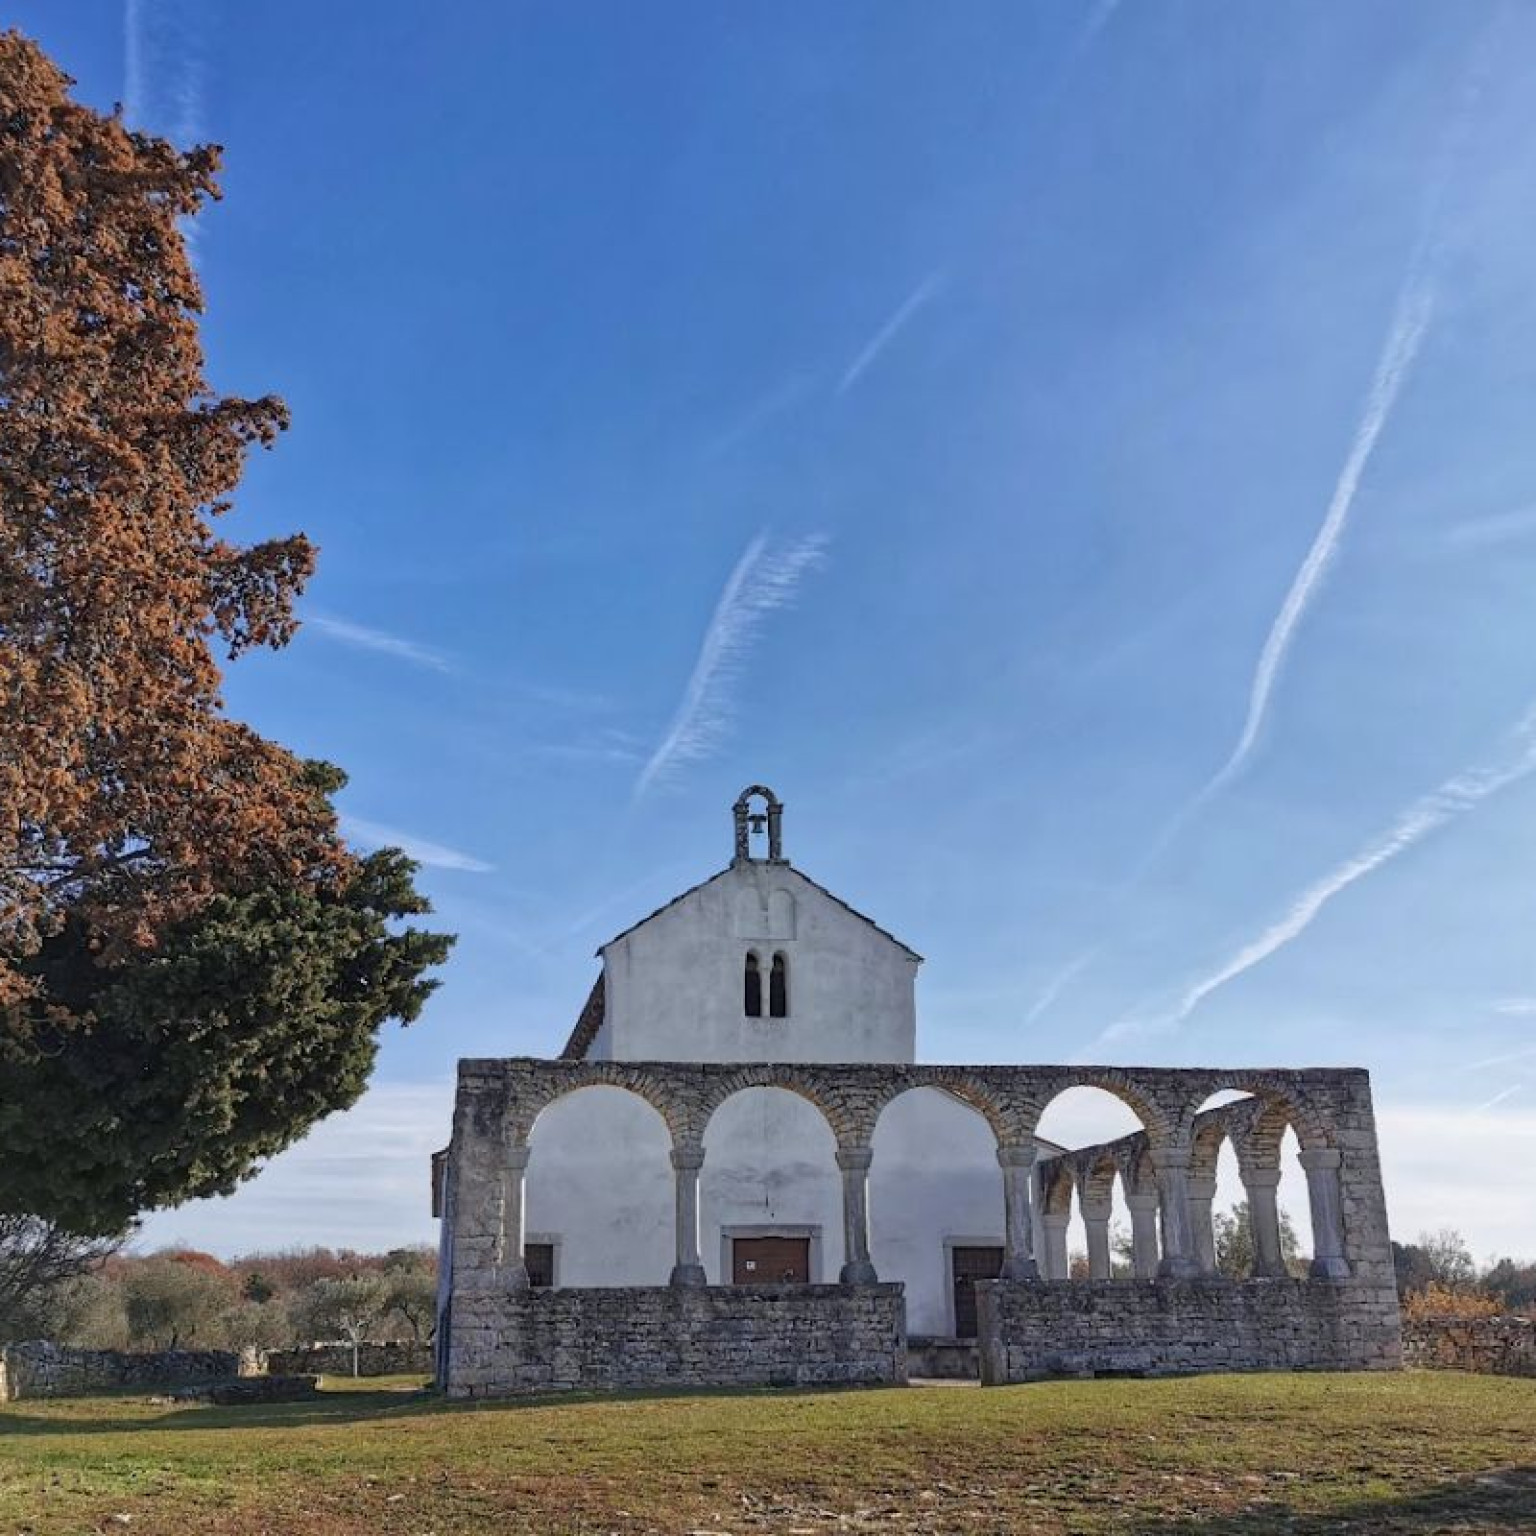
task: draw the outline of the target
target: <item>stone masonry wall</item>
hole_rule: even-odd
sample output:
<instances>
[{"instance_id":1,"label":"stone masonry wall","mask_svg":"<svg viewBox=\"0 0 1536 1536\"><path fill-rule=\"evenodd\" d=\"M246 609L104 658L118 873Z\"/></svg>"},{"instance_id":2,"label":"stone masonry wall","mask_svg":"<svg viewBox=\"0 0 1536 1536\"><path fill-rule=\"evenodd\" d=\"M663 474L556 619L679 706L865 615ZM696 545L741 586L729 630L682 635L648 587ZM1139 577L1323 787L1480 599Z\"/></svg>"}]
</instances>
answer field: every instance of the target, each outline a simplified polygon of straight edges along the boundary
<instances>
[{"instance_id":1,"label":"stone masonry wall","mask_svg":"<svg viewBox=\"0 0 1536 1536\"><path fill-rule=\"evenodd\" d=\"M1451 1369L1490 1374L1536 1377L1536 1317L1498 1316L1468 1319L1434 1319L1403 1323L1403 1363L1420 1368Z\"/></svg>"},{"instance_id":2,"label":"stone masonry wall","mask_svg":"<svg viewBox=\"0 0 1536 1536\"><path fill-rule=\"evenodd\" d=\"M273 1376L313 1374L351 1376L353 1372L353 1350L350 1344L339 1342L285 1350L267 1351L264 1357L264 1370ZM358 1347L357 1372L359 1376L368 1377L396 1374L431 1374L434 1369L434 1353L430 1343L401 1342L363 1343Z\"/></svg>"},{"instance_id":3,"label":"stone masonry wall","mask_svg":"<svg viewBox=\"0 0 1536 1536\"><path fill-rule=\"evenodd\" d=\"M76 1349L45 1341L31 1341L6 1346L0 1350L0 1400L31 1398L85 1396L108 1391L169 1389L237 1376L240 1357L225 1351L172 1351L137 1353Z\"/></svg>"},{"instance_id":4,"label":"stone masonry wall","mask_svg":"<svg viewBox=\"0 0 1536 1536\"><path fill-rule=\"evenodd\" d=\"M995 1281L976 1283L982 1382L994 1385L1058 1376L1187 1374L1220 1371L1308 1369L1396 1369L1402 1362L1396 1289L1371 1285L1278 1279L1245 1281L1163 1279L1155 1282L1109 1281L1026 1283Z\"/></svg>"},{"instance_id":5,"label":"stone masonry wall","mask_svg":"<svg viewBox=\"0 0 1536 1536\"><path fill-rule=\"evenodd\" d=\"M450 1397L480 1397L576 1389L642 1389L675 1386L751 1386L900 1383L907 1378L903 1289L898 1283L851 1287L828 1285L687 1288L653 1287L545 1290L454 1295L449 1323L445 1389Z\"/></svg>"}]
</instances>

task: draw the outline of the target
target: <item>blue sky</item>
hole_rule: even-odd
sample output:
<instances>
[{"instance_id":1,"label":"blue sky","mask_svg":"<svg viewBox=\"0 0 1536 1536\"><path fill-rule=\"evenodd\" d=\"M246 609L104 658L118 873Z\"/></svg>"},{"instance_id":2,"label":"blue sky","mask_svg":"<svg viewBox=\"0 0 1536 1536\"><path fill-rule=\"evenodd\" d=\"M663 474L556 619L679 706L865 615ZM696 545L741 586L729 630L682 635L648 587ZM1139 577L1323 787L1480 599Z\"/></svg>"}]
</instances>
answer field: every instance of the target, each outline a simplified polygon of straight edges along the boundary
<instances>
[{"instance_id":1,"label":"blue sky","mask_svg":"<svg viewBox=\"0 0 1536 1536\"><path fill-rule=\"evenodd\" d=\"M790 858L919 948L922 1049L932 1059L1363 1064L1373 1071L1397 1235L1454 1224L1478 1250L1536 1251L1536 432L1534 13L1521 5L1150 0L858 5L195 5L189 0L20 0L11 14L78 78L81 95L163 133L226 145L225 197L196 231L217 387L287 396L296 425L249 473L231 535L304 528L323 550L297 642L231 672L231 708L286 744L344 765L353 835L406 843L458 948L424 1021L386 1039L374 1090L231 1200L155 1217L146 1234L234 1249L299 1241L384 1242L428 1235L420 1152L444 1140L452 1065L461 1054L552 1053L591 983L593 946L729 857L728 803L749 780L780 790Z\"/></svg>"}]
</instances>

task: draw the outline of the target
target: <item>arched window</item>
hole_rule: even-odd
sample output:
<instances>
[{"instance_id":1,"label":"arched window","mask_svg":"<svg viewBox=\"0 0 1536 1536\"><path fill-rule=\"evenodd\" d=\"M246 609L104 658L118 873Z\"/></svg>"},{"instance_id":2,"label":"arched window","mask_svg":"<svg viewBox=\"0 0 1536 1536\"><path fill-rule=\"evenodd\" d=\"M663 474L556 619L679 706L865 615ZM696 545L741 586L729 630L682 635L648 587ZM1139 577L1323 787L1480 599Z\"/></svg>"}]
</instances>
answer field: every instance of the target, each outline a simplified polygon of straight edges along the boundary
<instances>
[{"instance_id":1,"label":"arched window","mask_svg":"<svg viewBox=\"0 0 1536 1536\"><path fill-rule=\"evenodd\" d=\"M755 953L750 952L746 955L744 977L744 1010L747 1017L758 1018L762 1017L762 983L759 959Z\"/></svg>"},{"instance_id":2,"label":"arched window","mask_svg":"<svg viewBox=\"0 0 1536 1536\"><path fill-rule=\"evenodd\" d=\"M769 984L769 1012L771 1017L776 1018L788 1017L788 992L787 961L784 952L777 952L772 956Z\"/></svg>"}]
</instances>

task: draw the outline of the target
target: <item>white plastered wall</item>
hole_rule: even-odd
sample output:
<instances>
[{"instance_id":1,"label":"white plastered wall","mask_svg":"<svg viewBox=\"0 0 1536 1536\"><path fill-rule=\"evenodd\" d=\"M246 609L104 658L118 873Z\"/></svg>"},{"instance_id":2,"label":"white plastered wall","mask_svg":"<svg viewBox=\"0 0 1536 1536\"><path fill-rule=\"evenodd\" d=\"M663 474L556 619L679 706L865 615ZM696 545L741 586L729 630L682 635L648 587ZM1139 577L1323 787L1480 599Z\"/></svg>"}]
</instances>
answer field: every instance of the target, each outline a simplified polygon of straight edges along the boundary
<instances>
[{"instance_id":1,"label":"white plastered wall","mask_svg":"<svg viewBox=\"0 0 1536 1536\"><path fill-rule=\"evenodd\" d=\"M623 1060L778 1061L912 1061L915 1054L915 977L919 961L900 944L820 890L788 865L748 862L734 865L603 950L606 998L605 1026L591 1055ZM767 1013L767 977L774 953L785 954L790 980L787 1018L747 1018L743 1005L743 970L749 949L760 957Z\"/></svg>"},{"instance_id":2,"label":"white plastered wall","mask_svg":"<svg viewBox=\"0 0 1536 1536\"><path fill-rule=\"evenodd\" d=\"M526 1186L526 1228L533 1236L558 1242L558 1284L579 1286L663 1284L674 1260L674 1187L666 1128L651 1106L618 1088L589 1088L550 1105L534 1127ZM870 1179L872 1258L882 1279L905 1281L910 1333L945 1335L953 1330L946 1243L1002 1241L1001 1182L991 1130L975 1111L935 1089L911 1091L888 1106L877 1128ZM701 1183L701 1253L709 1283L729 1283L729 1235L775 1231L811 1237L812 1281L836 1282L843 1260L841 1183L830 1129L816 1107L784 1089L752 1089L728 1099L709 1124Z\"/></svg>"}]
</instances>

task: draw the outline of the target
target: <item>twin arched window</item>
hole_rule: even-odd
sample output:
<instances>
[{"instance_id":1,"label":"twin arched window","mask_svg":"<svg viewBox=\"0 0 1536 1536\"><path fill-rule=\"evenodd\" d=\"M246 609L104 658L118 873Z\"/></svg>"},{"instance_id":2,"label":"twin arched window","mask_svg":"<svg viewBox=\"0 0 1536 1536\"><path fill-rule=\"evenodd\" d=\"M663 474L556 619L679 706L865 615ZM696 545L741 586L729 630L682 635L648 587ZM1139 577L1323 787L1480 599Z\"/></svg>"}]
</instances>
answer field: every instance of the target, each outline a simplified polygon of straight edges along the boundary
<instances>
[{"instance_id":1,"label":"twin arched window","mask_svg":"<svg viewBox=\"0 0 1536 1536\"><path fill-rule=\"evenodd\" d=\"M786 955L781 951L773 953L768 970L768 1016L774 1018L788 1017L788 975ZM744 965L744 1012L748 1018L763 1018L763 979L761 962L756 952L748 952Z\"/></svg>"}]
</instances>

